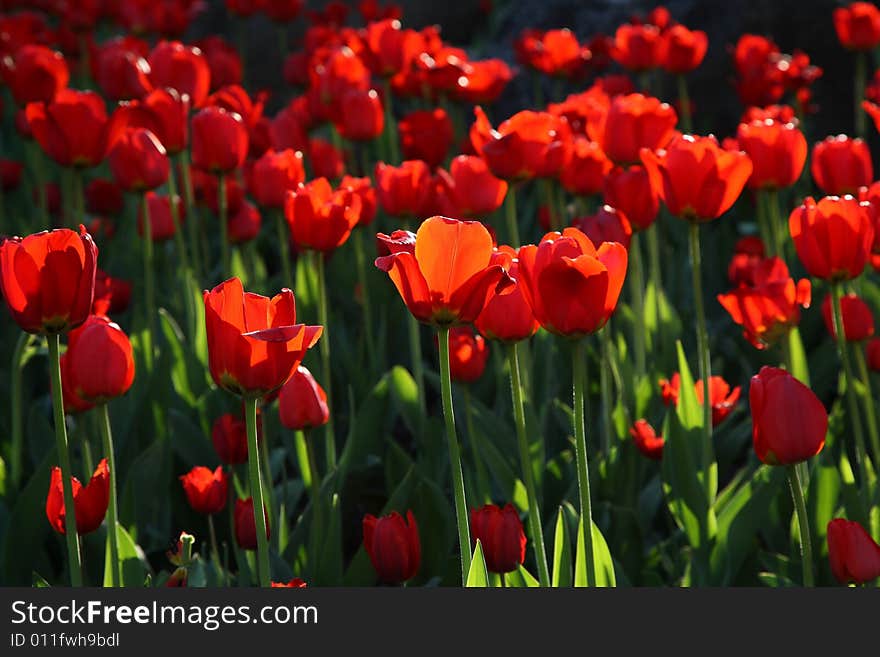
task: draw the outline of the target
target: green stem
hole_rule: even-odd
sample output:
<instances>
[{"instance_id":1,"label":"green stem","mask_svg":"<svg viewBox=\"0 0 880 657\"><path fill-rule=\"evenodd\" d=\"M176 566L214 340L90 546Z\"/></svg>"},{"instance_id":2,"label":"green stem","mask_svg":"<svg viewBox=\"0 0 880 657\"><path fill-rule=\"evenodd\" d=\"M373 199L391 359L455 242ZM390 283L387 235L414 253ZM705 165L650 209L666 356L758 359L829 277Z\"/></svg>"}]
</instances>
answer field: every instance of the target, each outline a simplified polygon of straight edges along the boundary
<instances>
[{"instance_id":1,"label":"green stem","mask_svg":"<svg viewBox=\"0 0 880 657\"><path fill-rule=\"evenodd\" d=\"M780 233L785 234L783 223L781 217L779 203L778 191L774 189L766 190L766 205L768 212L769 231L772 242L773 253L772 254L784 259L785 257L785 245Z\"/></svg>"},{"instance_id":2,"label":"green stem","mask_svg":"<svg viewBox=\"0 0 880 657\"><path fill-rule=\"evenodd\" d=\"M283 23L277 25L279 57L279 62L283 62L287 56L288 48L288 44L287 25Z\"/></svg>"},{"instance_id":3,"label":"green stem","mask_svg":"<svg viewBox=\"0 0 880 657\"><path fill-rule=\"evenodd\" d=\"M322 337L319 344L322 363L323 380L325 391L327 395L327 404L330 411L328 421L325 426L326 438L325 446L326 452L326 463L329 471L336 467L336 449L333 418L332 387L331 352L328 316L328 309L326 276L324 258L322 252L314 251L313 255L318 281L318 306L319 322L323 329Z\"/></svg>"},{"instance_id":4,"label":"green stem","mask_svg":"<svg viewBox=\"0 0 880 657\"><path fill-rule=\"evenodd\" d=\"M363 307L363 320L365 324L368 356L372 369L375 373L379 369L376 360L378 346L374 334L372 309L369 291L365 252L362 231L355 228L352 234L354 245L358 277L360 285Z\"/></svg>"},{"instance_id":5,"label":"green stem","mask_svg":"<svg viewBox=\"0 0 880 657\"><path fill-rule=\"evenodd\" d=\"M521 466L529 504L528 522L532 541L534 546L540 585L546 587L550 585L550 577L536 487L529 446L525 419L523 393L520 374L520 367L517 343L508 344L508 358L513 406Z\"/></svg>"},{"instance_id":6,"label":"green stem","mask_svg":"<svg viewBox=\"0 0 880 657\"><path fill-rule=\"evenodd\" d=\"M277 237L283 276L282 287L287 287L293 290L294 284L290 259L290 240L288 236L286 221L284 213L280 208L275 210L276 217Z\"/></svg>"},{"instance_id":7,"label":"green stem","mask_svg":"<svg viewBox=\"0 0 880 657\"><path fill-rule=\"evenodd\" d=\"M637 383L643 378L646 372L646 351L645 340L646 336L645 315L643 262L638 237L638 233L634 233L631 238L630 251L630 272L629 283L634 315L634 336L635 374Z\"/></svg>"},{"instance_id":8,"label":"green stem","mask_svg":"<svg viewBox=\"0 0 880 657\"><path fill-rule=\"evenodd\" d=\"M394 117L392 107L392 101L393 97L389 78L384 78L384 94L383 101L385 116L385 130L389 156L391 161L390 164L396 165L400 163L400 156L397 131L397 126Z\"/></svg>"},{"instance_id":9,"label":"green stem","mask_svg":"<svg viewBox=\"0 0 880 657\"><path fill-rule=\"evenodd\" d=\"M685 133L691 133L693 129L690 102L685 75L681 74L677 77L680 112L682 128Z\"/></svg>"},{"instance_id":10,"label":"green stem","mask_svg":"<svg viewBox=\"0 0 880 657\"><path fill-rule=\"evenodd\" d=\"M108 461L109 469L109 499L107 519L108 523L108 537L110 549L111 581L113 587L122 586L121 565L119 558L118 536L117 529L118 518L117 511L117 476L112 433L107 404L103 403L96 406L99 428L102 439L103 450Z\"/></svg>"},{"instance_id":11,"label":"green stem","mask_svg":"<svg viewBox=\"0 0 880 657\"><path fill-rule=\"evenodd\" d=\"M72 170L72 191L75 215L74 228L81 224L85 225L86 221L85 212L85 205L83 183L83 174L82 169L75 166Z\"/></svg>"},{"instance_id":12,"label":"green stem","mask_svg":"<svg viewBox=\"0 0 880 657\"><path fill-rule=\"evenodd\" d=\"M228 227L227 218L228 210L227 205L226 182L226 176L222 173L218 175L218 203L220 232L222 268L221 277L225 278L232 275L230 247L228 237Z\"/></svg>"},{"instance_id":13,"label":"green stem","mask_svg":"<svg viewBox=\"0 0 880 657\"><path fill-rule=\"evenodd\" d=\"M182 264L185 269L190 269L189 257L186 248L184 238L182 231L182 224L179 210L179 206L176 200L178 196L173 172L169 174L168 181L169 201L172 220L174 228L174 235L175 247L180 256Z\"/></svg>"},{"instance_id":14,"label":"green stem","mask_svg":"<svg viewBox=\"0 0 880 657\"><path fill-rule=\"evenodd\" d=\"M76 523L75 508L71 478L72 474L69 455L63 402L60 363L60 342L58 333L47 334L52 399L57 453L61 473L65 514L65 531L71 587L82 587L82 575L80 551Z\"/></svg>"},{"instance_id":15,"label":"green stem","mask_svg":"<svg viewBox=\"0 0 880 657\"><path fill-rule=\"evenodd\" d=\"M796 465L787 465L787 473L792 496L799 525L803 578L803 586L808 587L814 587L811 537L807 512L805 504L803 488Z\"/></svg>"},{"instance_id":16,"label":"green stem","mask_svg":"<svg viewBox=\"0 0 880 657\"><path fill-rule=\"evenodd\" d=\"M439 327L438 332L438 339L440 355L441 394L449 452L450 466L452 472L453 486L461 561L462 585L466 584L470 565L471 545L466 497L459 445L455 426L449 358L449 327Z\"/></svg>"},{"instance_id":17,"label":"green stem","mask_svg":"<svg viewBox=\"0 0 880 657\"><path fill-rule=\"evenodd\" d=\"M878 433L878 426L870 376L865 359L863 347L858 344L855 350L857 365L859 369L860 377L864 389L863 394L863 400L865 408L865 415L867 419L869 437L871 444L873 463L880 463L880 433Z\"/></svg>"},{"instance_id":18,"label":"green stem","mask_svg":"<svg viewBox=\"0 0 880 657\"><path fill-rule=\"evenodd\" d=\"M516 187L512 184L510 184L506 195L504 204L505 208L505 215L507 227L508 238L510 245L514 248L519 248L520 242L516 202Z\"/></svg>"},{"instance_id":19,"label":"green stem","mask_svg":"<svg viewBox=\"0 0 880 657\"><path fill-rule=\"evenodd\" d=\"M16 344L12 359L11 368L10 400L11 430L10 467L10 476L12 484L12 490L18 491L22 476L23 428L22 403L24 359L32 340L32 334L21 332Z\"/></svg>"},{"instance_id":20,"label":"green stem","mask_svg":"<svg viewBox=\"0 0 880 657\"><path fill-rule=\"evenodd\" d=\"M262 471L264 475L262 479L268 516L272 518L274 509L276 509L274 496L273 483L271 471L271 465L268 448L268 441L265 436L259 442L262 461ZM275 532L276 537L279 532Z\"/></svg>"},{"instance_id":21,"label":"green stem","mask_svg":"<svg viewBox=\"0 0 880 657\"><path fill-rule=\"evenodd\" d=\"M477 434L474 428L470 389L466 383L462 387L464 396L465 422L470 449L472 456L474 468L477 474L478 491L476 497L482 502L489 503L491 500L488 475L479 451Z\"/></svg>"},{"instance_id":22,"label":"green stem","mask_svg":"<svg viewBox=\"0 0 880 657\"><path fill-rule=\"evenodd\" d=\"M213 514L209 514L208 517L209 534L210 538L213 556L217 568L221 573L225 573L220 555L213 519Z\"/></svg>"},{"instance_id":23,"label":"green stem","mask_svg":"<svg viewBox=\"0 0 880 657\"><path fill-rule=\"evenodd\" d=\"M654 309L655 311L654 324L657 328L658 336L660 335L660 328L661 312L660 314L661 298L664 296L663 289L661 263L660 257L659 234L660 228L658 219L645 231L647 236L649 260L650 277L654 289L655 299ZM654 342L654 348L661 356L664 349L664 341L658 337Z\"/></svg>"},{"instance_id":24,"label":"green stem","mask_svg":"<svg viewBox=\"0 0 880 657\"><path fill-rule=\"evenodd\" d=\"M191 179L188 153L185 149L177 155L177 163L181 178L181 183L187 219L187 232L193 259L193 265L196 276L200 277L203 271L203 264L201 254L200 242L198 238L198 218ZM169 178L169 190L173 196L176 186L175 173L173 169Z\"/></svg>"},{"instance_id":25,"label":"green stem","mask_svg":"<svg viewBox=\"0 0 880 657\"><path fill-rule=\"evenodd\" d=\"M834 331L837 337L838 349L844 371L845 394L855 438L855 444L856 458L860 472L860 480L861 491L865 499L867 509L871 507L868 503L869 493L868 488L870 480L868 476L867 458L863 427L856 398L854 384L856 380L853 374L846 339L841 308L842 287L840 282L832 282L832 316Z\"/></svg>"},{"instance_id":26,"label":"green stem","mask_svg":"<svg viewBox=\"0 0 880 657\"><path fill-rule=\"evenodd\" d=\"M150 212L146 194L142 193L140 198L143 220L143 234L142 238L144 267L144 293L147 317L146 322L146 332L144 344L147 373L152 372L154 356L153 349L153 342L155 334L154 325L156 314L156 309L154 285L153 245Z\"/></svg>"},{"instance_id":27,"label":"green stem","mask_svg":"<svg viewBox=\"0 0 880 657\"><path fill-rule=\"evenodd\" d=\"M257 405L258 399L249 397L244 399L248 449L249 484L253 503L254 516L257 539L257 548L258 578L261 587L269 587L271 582L269 563L269 550L264 509L261 475L260 470L260 459L257 435Z\"/></svg>"},{"instance_id":28,"label":"green stem","mask_svg":"<svg viewBox=\"0 0 880 657\"><path fill-rule=\"evenodd\" d=\"M854 109L855 117L854 121L856 136L864 138L866 134L866 114L862 108L862 102L864 95L867 75L866 70L867 66L866 55L865 51L856 51L854 83Z\"/></svg>"},{"instance_id":29,"label":"green stem","mask_svg":"<svg viewBox=\"0 0 880 657\"><path fill-rule=\"evenodd\" d=\"M613 424L612 391L611 383L612 371L610 343L610 322L601 330L599 335L602 357L602 366L600 370L600 390L603 412L603 430L601 436L602 441L601 448L603 454L609 456L613 440Z\"/></svg>"},{"instance_id":30,"label":"green stem","mask_svg":"<svg viewBox=\"0 0 880 657\"><path fill-rule=\"evenodd\" d=\"M585 344L583 339L579 339L573 343L573 385L574 427L580 512L585 552L587 586L595 586L596 582L592 530L592 520L589 469L586 440L585 411L584 407L586 386L586 363Z\"/></svg>"},{"instance_id":31,"label":"green stem","mask_svg":"<svg viewBox=\"0 0 880 657\"><path fill-rule=\"evenodd\" d=\"M711 364L708 337L704 307L701 267L701 259L699 223L691 222L689 235L692 270L692 278L696 319L697 343L699 362L699 371L703 386L703 428L705 435L705 446L711 445L712 431L712 418L710 388ZM704 449L702 465L707 487L710 479L708 475L711 463L711 455L708 449Z\"/></svg>"},{"instance_id":32,"label":"green stem","mask_svg":"<svg viewBox=\"0 0 880 657\"><path fill-rule=\"evenodd\" d=\"M307 461L310 477L310 490L312 498L313 510L318 501L320 496L321 480L318 469L313 437L307 432L303 432L304 441L306 447ZM315 522L318 515L313 515L313 525Z\"/></svg>"},{"instance_id":33,"label":"green stem","mask_svg":"<svg viewBox=\"0 0 880 657\"><path fill-rule=\"evenodd\" d=\"M423 362L422 357L420 330L419 322L412 315L408 313L408 328L412 375L416 384L418 392L418 400L420 412L420 417L425 417L427 412L426 407L426 398L424 386Z\"/></svg>"}]
</instances>

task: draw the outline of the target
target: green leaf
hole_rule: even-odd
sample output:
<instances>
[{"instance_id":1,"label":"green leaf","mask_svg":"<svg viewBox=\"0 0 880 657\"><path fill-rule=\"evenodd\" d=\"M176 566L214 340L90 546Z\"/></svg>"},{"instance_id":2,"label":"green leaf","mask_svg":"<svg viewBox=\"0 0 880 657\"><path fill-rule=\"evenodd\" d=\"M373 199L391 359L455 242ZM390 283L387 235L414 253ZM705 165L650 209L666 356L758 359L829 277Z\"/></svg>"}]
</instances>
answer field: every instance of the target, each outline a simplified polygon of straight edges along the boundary
<instances>
[{"instance_id":1,"label":"green leaf","mask_svg":"<svg viewBox=\"0 0 880 657\"><path fill-rule=\"evenodd\" d=\"M536 588L541 586L538 580L521 565L519 565L518 569L509 573L504 574L503 576L508 587L519 588Z\"/></svg>"},{"instance_id":2,"label":"green leaf","mask_svg":"<svg viewBox=\"0 0 880 657\"><path fill-rule=\"evenodd\" d=\"M34 570L32 573L32 586L35 588L50 588L51 586L47 580Z\"/></svg>"},{"instance_id":3,"label":"green leaf","mask_svg":"<svg viewBox=\"0 0 880 657\"><path fill-rule=\"evenodd\" d=\"M593 555L595 570L596 587L616 587L614 564L607 544L601 532L593 521L592 526ZM587 587L587 569L582 519L579 520L577 534L577 548L575 566L574 587Z\"/></svg>"},{"instance_id":4,"label":"green leaf","mask_svg":"<svg viewBox=\"0 0 880 657\"><path fill-rule=\"evenodd\" d=\"M680 341L676 341L676 345L678 360L678 369L680 377L680 388L676 410L680 421L683 428L688 429L703 427L703 408L697 399L695 385L683 348Z\"/></svg>"},{"instance_id":5,"label":"green leaf","mask_svg":"<svg viewBox=\"0 0 880 657\"><path fill-rule=\"evenodd\" d=\"M570 587L572 584L572 562L571 547L568 526L563 509L561 506L558 511L555 531L553 565L553 569L551 583L553 587Z\"/></svg>"},{"instance_id":6,"label":"green leaf","mask_svg":"<svg viewBox=\"0 0 880 657\"><path fill-rule=\"evenodd\" d=\"M185 344L185 339L179 326L172 316L163 307L159 312L161 328L170 352L169 364L172 385L175 391L189 407L195 407L199 396L207 389L208 383L206 371L192 352Z\"/></svg>"},{"instance_id":7,"label":"green leaf","mask_svg":"<svg viewBox=\"0 0 880 657\"><path fill-rule=\"evenodd\" d=\"M26 485L19 493L6 526L10 531L6 532L3 542L3 584L7 586L28 586L32 584L29 574L36 570L51 572L53 568L43 547L47 535L52 532L45 515L45 504L52 466L57 463L56 452L54 448L46 453ZM59 541L59 548L63 553L63 537ZM64 584L70 583L64 574Z\"/></svg>"},{"instance_id":8,"label":"green leaf","mask_svg":"<svg viewBox=\"0 0 880 657\"><path fill-rule=\"evenodd\" d=\"M393 404L396 410L400 414L411 433L417 436L421 424L422 418L418 400L418 387L410 373L404 368L400 366L394 366L389 374L389 387Z\"/></svg>"},{"instance_id":9,"label":"green leaf","mask_svg":"<svg viewBox=\"0 0 880 657\"><path fill-rule=\"evenodd\" d=\"M117 523L116 529L119 553L119 559L121 563L122 579L122 585L129 587L142 587L146 575L150 573L149 565L143 552L124 528ZM111 562L109 541L106 541L103 586L108 587L112 586L111 571ZM112 531L108 525L107 530Z\"/></svg>"},{"instance_id":10,"label":"green leaf","mask_svg":"<svg viewBox=\"0 0 880 657\"><path fill-rule=\"evenodd\" d=\"M466 587L471 588L476 588L478 587L485 588L489 586L489 579L483 552L480 540L477 539L466 582Z\"/></svg>"},{"instance_id":11,"label":"green leaf","mask_svg":"<svg viewBox=\"0 0 880 657\"><path fill-rule=\"evenodd\" d=\"M788 334L787 339L789 343L789 352L791 357L792 375L806 385L810 387L810 376L807 357L798 327L793 327Z\"/></svg>"}]
</instances>

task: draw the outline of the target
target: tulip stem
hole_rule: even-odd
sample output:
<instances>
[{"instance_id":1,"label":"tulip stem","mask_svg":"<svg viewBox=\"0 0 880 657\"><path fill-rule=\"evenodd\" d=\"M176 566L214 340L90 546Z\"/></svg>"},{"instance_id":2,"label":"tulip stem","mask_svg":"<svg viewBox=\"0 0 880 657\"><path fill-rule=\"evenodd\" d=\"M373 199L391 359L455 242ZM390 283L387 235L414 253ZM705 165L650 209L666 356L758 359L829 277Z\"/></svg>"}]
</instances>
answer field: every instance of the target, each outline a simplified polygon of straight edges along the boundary
<instances>
[{"instance_id":1,"label":"tulip stem","mask_svg":"<svg viewBox=\"0 0 880 657\"><path fill-rule=\"evenodd\" d=\"M218 203L220 231L222 267L221 278L225 278L232 275L231 270L231 257L228 236L228 229L227 216L228 212L226 188L226 175L222 173L218 175Z\"/></svg>"},{"instance_id":2,"label":"tulip stem","mask_svg":"<svg viewBox=\"0 0 880 657\"><path fill-rule=\"evenodd\" d=\"M449 327L439 327L438 332L438 338L440 357L441 394L449 452L450 466L452 472L453 486L461 561L462 585L466 585L470 564L471 544L468 520L468 513L461 460L460 449L455 426L450 369L449 350Z\"/></svg>"},{"instance_id":3,"label":"tulip stem","mask_svg":"<svg viewBox=\"0 0 880 657\"><path fill-rule=\"evenodd\" d=\"M505 208L505 216L507 225L508 239L512 248L518 248L520 245L520 240L518 228L518 222L516 200L516 187L512 184L510 184L506 195L504 204Z\"/></svg>"},{"instance_id":4,"label":"tulip stem","mask_svg":"<svg viewBox=\"0 0 880 657\"><path fill-rule=\"evenodd\" d=\"M585 417L586 363L585 343L582 338L573 342L573 385L574 427L581 524L583 533L587 586L591 587L596 585L592 528L591 499L588 457L587 453Z\"/></svg>"},{"instance_id":5,"label":"tulip stem","mask_svg":"<svg viewBox=\"0 0 880 657\"><path fill-rule=\"evenodd\" d=\"M865 358L863 349L861 345L857 345L855 350L857 363L859 370L861 382L864 388L863 393L863 399L867 421L873 460L875 464L880 462L880 433L878 433L878 426L874 401L870 377Z\"/></svg>"},{"instance_id":6,"label":"tulip stem","mask_svg":"<svg viewBox=\"0 0 880 657\"><path fill-rule=\"evenodd\" d=\"M782 228L782 223L779 206L778 191L773 189L761 193L765 196L765 203L767 210L767 215L769 235L771 240L772 255L778 256L784 260L785 256L784 251L784 245L780 236L780 231Z\"/></svg>"},{"instance_id":7,"label":"tulip stem","mask_svg":"<svg viewBox=\"0 0 880 657\"><path fill-rule=\"evenodd\" d=\"M424 418L427 414L425 393L420 331L420 326L418 321L415 317L408 313L408 327L412 373L414 379L417 387L420 413L420 417Z\"/></svg>"},{"instance_id":8,"label":"tulip stem","mask_svg":"<svg viewBox=\"0 0 880 657\"><path fill-rule=\"evenodd\" d=\"M261 587L269 587L271 582L269 563L269 552L260 469L260 456L257 435L257 398L244 398L248 451L249 483L253 503L254 517L257 539L257 566L259 583Z\"/></svg>"},{"instance_id":9,"label":"tulip stem","mask_svg":"<svg viewBox=\"0 0 880 657\"><path fill-rule=\"evenodd\" d=\"M322 374L324 381L324 386L327 397L327 405L330 410L325 428L326 436L325 442L326 458L326 464L328 471L336 467L336 450L333 417L331 354L331 349L328 319L328 310L326 276L323 252L313 251L314 264L318 280L318 306L319 322L323 329L322 338L320 342L320 351L322 363Z\"/></svg>"},{"instance_id":10,"label":"tulip stem","mask_svg":"<svg viewBox=\"0 0 880 657\"><path fill-rule=\"evenodd\" d=\"M82 170L78 167L73 167L72 172L72 193L74 204L73 209L75 213L74 228L79 225L86 223L85 212L85 207Z\"/></svg>"},{"instance_id":11,"label":"tulip stem","mask_svg":"<svg viewBox=\"0 0 880 657\"><path fill-rule=\"evenodd\" d=\"M201 276L203 269L200 246L197 232L198 216L196 210L194 196L190 174L190 168L187 151L183 150L177 157L178 172L181 177L181 183L186 212L188 237L193 258L193 266L197 279ZM176 189L176 173L173 166L169 178L169 191L173 198Z\"/></svg>"},{"instance_id":12,"label":"tulip stem","mask_svg":"<svg viewBox=\"0 0 880 657\"><path fill-rule=\"evenodd\" d=\"M114 588L122 586L121 567L119 556L117 525L118 520L117 509L117 478L113 443L112 432L107 405L105 402L97 405L96 410L98 417L98 424L102 439L103 449L109 465L109 498L107 519L108 523L108 538L110 550L111 583Z\"/></svg>"},{"instance_id":13,"label":"tulip stem","mask_svg":"<svg viewBox=\"0 0 880 657\"><path fill-rule=\"evenodd\" d=\"M508 352L507 356L509 365L513 407L523 478L526 489L529 507L528 519L531 537L534 547L540 583L543 587L550 586L550 577L540 514L540 510L528 440L524 410L523 392L520 375L520 367L517 343L513 343L508 346Z\"/></svg>"},{"instance_id":14,"label":"tulip stem","mask_svg":"<svg viewBox=\"0 0 880 657\"><path fill-rule=\"evenodd\" d=\"M702 466L706 484L708 489L710 479L708 475L711 462L710 446L712 437L712 413L710 389L711 364L703 296L699 223L690 222L690 245L695 313L697 322L697 343L699 362L699 371L703 386L703 428L705 435L705 441Z\"/></svg>"},{"instance_id":15,"label":"tulip stem","mask_svg":"<svg viewBox=\"0 0 880 657\"><path fill-rule=\"evenodd\" d=\"M400 163L400 157L398 141L397 128L393 113L392 104L392 93L390 79L386 77L383 81L384 86L383 101L383 106L385 114L385 128L390 164L397 165Z\"/></svg>"},{"instance_id":16,"label":"tulip stem","mask_svg":"<svg viewBox=\"0 0 880 657\"><path fill-rule=\"evenodd\" d=\"M691 133L693 130L690 102L686 79L682 73L677 76L679 103L679 109L681 117L682 128L685 133Z\"/></svg>"},{"instance_id":17,"label":"tulip stem","mask_svg":"<svg viewBox=\"0 0 880 657\"><path fill-rule=\"evenodd\" d=\"M803 586L808 587L814 587L812 548L808 517L804 497L804 492L796 463L786 466L792 496L799 525L803 578Z\"/></svg>"},{"instance_id":18,"label":"tulip stem","mask_svg":"<svg viewBox=\"0 0 880 657\"><path fill-rule=\"evenodd\" d=\"M303 431L303 437L306 448L307 462L309 473L309 482L313 508L317 505L320 494L321 480L318 470L317 461L315 453L313 437L309 431ZM313 518L313 525L315 521Z\"/></svg>"},{"instance_id":19,"label":"tulip stem","mask_svg":"<svg viewBox=\"0 0 880 657\"><path fill-rule=\"evenodd\" d=\"M657 220L645 231L647 237L649 261L650 275L654 290L655 301L654 306L656 332L658 337L654 342L654 349L661 354L664 348L664 340L660 339L662 335L660 326L661 316L661 299L664 297L663 290L661 264L660 259L659 234L660 226Z\"/></svg>"},{"instance_id":20,"label":"tulip stem","mask_svg":"<svg viewBox=\"0 0 880 657\"><path fill-rule=\"evenodd\" d=\"M22 405L22 374L25 362L25 356L29 351L32 335L28 333L21 332L13 354L11 369L10 402L11 429L10 474L13 492L18 490L22 477L23 426Z\"/></svg>"},{"instance_id":21,"label":"tulip stem","mask_svg":"<svg viewBox=\"0 0 880 657\"><path fill-rule=\"evenodd\" d=\"M606 457L610 455L610 450L613 443L613 428L612 387L612 360L610 340L610 324L606 324L600 332L599 336L602 358L602 366L600 370L600 390L603 412L603 430L601 436L601 451Z\"/></svg>"},{"instance_id":22,"label":"tulip stem","mask_svg":"<svg viewBox=\"0 0 880 657\"><path fill-rule=\"evenodd\" d=\"M866 52L862 51L856 51L854 83L854 110L855 116L854 121L856 137L864 138L866 133L866 114L862 108L862 101L864 97L866 82Z\"/></svg>"},{"instance_id":23,"label":"tulip stem","mask_svg":"<svg viewBox=\"0 0 880 657\"><path fill-rule=\"evenodd\" d=\"M146 369L149 374L153 369L153 358L154 323L156 315L155 294L154 288L153 245L150 211L146 193L141 193L140 198L143 220L143 237L142 235L144 266L144 288L147 318L146 319L146 335L144 347Z\"/></svg>"},{"instance_id":24,"label":"tulip stem","mask_svg":"<svg viewBox=\"0 0 880 657\"><path fill-rule=\"evenodd\" d=\"M842 291L840 282L832 282L832 316L834 332L837 337L839 355L843 364L844 374L845 394L855 439L856 457L860 472L860 482L861 490L866 502L866 509L871 507L868 503L869 493L868 489L869 481L866 450L863 427L856 400L854 384L856 379L853 374L846 339L841 306Z\"/></svg>"},{"instance_id":25,"label":"tulip stem","mask_svg":"<svg viewBox=\"0 0 880 657\"><path fill-rule=\"evenodd\" d=\"M223 567L223 563L221 559L213 519L213 514L208 514L208 525L213 557L216 563L216 566L219 571L224 574L224 580L225 578L225 571Z\"/></svg>"},{"instance_id":26,"label":"tulip stem","mask_svg":"<svg viewBox=\"0 0 880 657\"><path fill-rule=\"evenodd\" d=\"M637 382L643 378L646 372L646 353L645 338L646 338L643 264L641 250L638 237L638 233L634 233L631 238L630 251L630 270L632 275L629 279L630 291L633 305L634 325L635 376Z\"/></svg>"},{"instance_id":27,"label":"tulip stem","mask_svg":"<svg viewBox=\"0 0 880 657\"><path fill-rule=\"evenodd\" d=\"M282 282L282 287L287 287L293 290L294 284L290 259L290 241L287 230L286 220L283 210L279 209L275 211L276 217L277 237L279 249L283 279Z\"/></svg>"},{"instance_id":28,"label":"tulip stem","mask_svg":"<svg viewBox=\"0 0 880 657\"><path fill-rule=\"evenodd\" d=\"M371 367L374 372L379 368L376 363L377 351L378 346L374 336L373 318L368 281L362 231L356 229L352 232L358 277L360 285L363 310L363 317L365 325L368 357Z\"/></svg>"},{"instance_id":29,"label":"tulip stem","mask_svg":"<svg viewBox=\"0 0 880 657\"><path fill-rule=\"evenodd\" d=\"M178 251L183 267L188 270L190 269L189 258L186 249L182 228L179 204L177 202L178 196L173 172L169 174L168 181L169 202L171 215L174 228L174 238L176 250ZM188 296L189 291L185 290Z\"/></svg>"},{"instance_id":30,"label":"tulip stem","mask_svg":"<svg viewBox=\"0 0 880 657\"><path fill-rule=\"evenodd\" d=\"M53 410L56 440L56 447L62 481L65 514L65 536L68 556L71 587L82 587L82 572L71 475L72 477L64 412L60 363L60 341L58 333L50 333L47 337Z\"/></svg>"}]
</instances>

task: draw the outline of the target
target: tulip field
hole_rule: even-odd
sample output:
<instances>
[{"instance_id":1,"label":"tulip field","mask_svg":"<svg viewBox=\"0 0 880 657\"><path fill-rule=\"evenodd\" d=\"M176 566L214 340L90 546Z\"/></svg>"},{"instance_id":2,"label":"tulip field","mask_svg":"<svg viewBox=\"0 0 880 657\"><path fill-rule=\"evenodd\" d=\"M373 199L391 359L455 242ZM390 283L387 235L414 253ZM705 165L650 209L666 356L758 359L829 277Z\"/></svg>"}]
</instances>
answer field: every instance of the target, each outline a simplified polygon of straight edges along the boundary
<instances>
[{"instance_id":1,"label":"tulip field","mask_svg":"<svg viewBox=\"0 0 880 657\"><path fill-rule=\"evenodd\" d=\"M873 180L872 147L880 145L880 10L870 2L827 3L825 35L851 74L852 100L832 95L807 43L783 53L771 34L743 33L729 44L710 39L697 23L661 7L625 19L607 35L569 25L535 25L495 52L483 41L453 44L440 26L411 23L406 3L281 0L12 0L0 4L0 584L7 586L242 587L394 586L543 587L877 586L880 581L880 342L873 319L880 310L880 183ZM713 91L742 117L732 132L690 97L707 53L722 52L727 69ZM833 135L817 132L818 118L833 103L847 104ZM516 2L481 2L487 25L516 13ZM249 62L257 34L279 35ZM256 65L275 79L269 90L252 81Z\"/></svg>"}]
</instances>

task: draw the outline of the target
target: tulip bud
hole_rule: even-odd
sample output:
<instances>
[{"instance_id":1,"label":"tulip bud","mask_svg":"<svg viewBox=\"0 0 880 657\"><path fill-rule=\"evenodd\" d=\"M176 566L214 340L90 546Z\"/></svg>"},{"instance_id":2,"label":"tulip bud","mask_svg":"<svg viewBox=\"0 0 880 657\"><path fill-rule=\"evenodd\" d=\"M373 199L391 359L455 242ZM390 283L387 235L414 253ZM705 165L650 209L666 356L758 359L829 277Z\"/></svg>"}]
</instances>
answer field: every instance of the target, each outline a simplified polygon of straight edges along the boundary
<instances>
[{"instance_id":1,"label":"tulip bud","mask_svg":"<svg viewBox=\"0 0 880 657\"><path fill-rule=\"evenodd\" d=\"M840 301L842 320L845 338L848 342L859 342L865 340L874 335L874 323L872 311L868 305L855 294L851 293L842 297ZM832 295L828 294L824 299L821 310L826 328L836 341L838 336L834 326L832 308Z\"/></svg>"},{"instance_id":2,"label":"tulip bud","mask_svg":"<svg viewBox=\"0 0 880 657\"><path fill-rule=\"evenodd\" d=\"M880 547L859 523L840 518L830 520L827 529L827 540L829 557L832 573L841 584L855 583L862 584L880 577Z\"/></svg>"},{"instance_id":3,"label":"tulip bud","mask_svg":"<svg viewBox=\"0 0 880 657\"><path fill-rule=\"evenodd\" d=\"M282 425L289 429L296 430L308 430L326 424L329 419L329 411L326 392L317 382L307 368L300 365L288 381L282 386L279 396L279 412Z\"/></svg>"},{"instance_id":4,"label":"tulip bud","mask_svg":"<svg viewBox=\"0 0 880 657\"><path fill-rule=\"evenodd\" d=\"M234 529L236 540L240 548L246 550L257 550L257 538L254 514L254 506L252 498L249 497L245 499L237 499L235 503L234 516ZM264 507L264 514L266 526L266 533L267 541L270 537L270 530L268 514Z\"/></svg>"},{"instance_id":5,"label":"tulip bud","mask_svg":"<svg viewBox=\"0 0 880 657\"><path fill-rule=\"evenodd\" d=\"M227 496L227 476L222 467L218 466L213 472L208 468L201 466L196 466L188 473L179 477L190 505L196 512L209 515L222 511L226 504Z\"/></svg>"},{"instance_id":6,"label":"tulip bud","mask_svg":"<svg viewBox=\"0 0 880 657\"><path fill-rule=\"evenodd\" d=\"M503 574L517 570L524 560L527 540L518 514L514 506L508 503L502 508L492 504L488 504L478 509L471 509L470 518L473 544L478 539L481 543L488 572Z\"/></svg>"},{"instance_id":7,"label":"tulip bud","mask_svg":"<svg viewBox=\"0 0 880 657\"><path fill-rule=\"evenodd\" d=\"M397 584L409 580L417 574L421 558L421 549L417 524L411 511L407 511L406 520L395 510L389 515L377 518L367 513L363 520L364 547L381 581L387 584Z\"/></svg>"},{"instance_id":8,"label":"tulip bud","mask_svg":"<svg viewBox=\"0 0 880 657\"><path fill-rule=\"evenodd\" d=\"M470 326L452 327L448 335L449 343L450 375L452 380L467 383L476 382L483 374L489 354L488 346L482 336L475 333Z\"/></svg>"},{"instance_id":9,"label":"tulip bud","mask_svg":"<svg viewBox=\"0 0 880 657\"><path fill-rule=\"evenodd\" d=\"M654 428L644 419L640 419L630 428L629 432L637 449L645 456L653 460L662 460L663 448L666 440L661 436L657 435Z\"/></svg>"},{"instance_id":10,"label":"tulip bud","mask_svg":"<svg viewBox=\"0 0 880 657\"><path fill-rule=\"evenodd\" d=\"M71 383L76 396L91 403L102 403L126 393L131 386L135 375L135 368L132 346L127 336L117 324L102 316L92 315L83 325L70 333L68 349L65 355Z\"/></svg>"}]
</instances>

